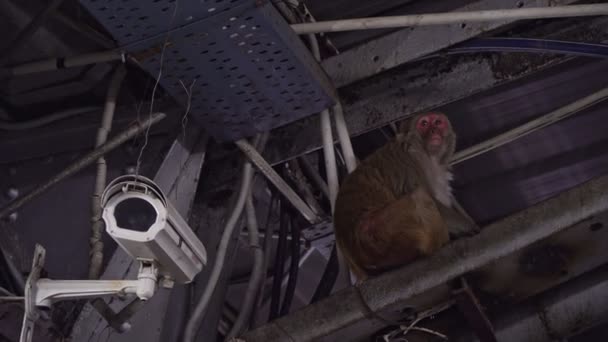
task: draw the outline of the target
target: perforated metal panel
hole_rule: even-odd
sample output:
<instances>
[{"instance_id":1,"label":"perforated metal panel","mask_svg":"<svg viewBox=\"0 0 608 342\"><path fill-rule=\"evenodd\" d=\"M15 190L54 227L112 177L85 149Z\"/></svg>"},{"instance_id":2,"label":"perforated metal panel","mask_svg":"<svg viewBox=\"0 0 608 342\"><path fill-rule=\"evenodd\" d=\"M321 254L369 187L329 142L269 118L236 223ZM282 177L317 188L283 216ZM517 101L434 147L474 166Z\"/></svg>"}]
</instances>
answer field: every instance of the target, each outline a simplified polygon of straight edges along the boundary
<instances>
[{"instance_id":1,"label":"perforated metal panel","mask_svg":"<svg viewBox=\"0 0 608 342\"><path fill-rule=\"evenodd\" d=\"M184 86L189 89L193 81L190 114L198 120L213 137L222 141L238 139L271 129L322 110L333 104L331 87L327 78L301 41L270 3L264 1L242 0L154 0L150 1L122 0L81 0L82 4L96 17L125 49L135 55L149 73L156 78L162 59L163 71L160 84L184 106L189 102ZM159 53L165 44L164 54Z\"/></svg>"}]
</instances>

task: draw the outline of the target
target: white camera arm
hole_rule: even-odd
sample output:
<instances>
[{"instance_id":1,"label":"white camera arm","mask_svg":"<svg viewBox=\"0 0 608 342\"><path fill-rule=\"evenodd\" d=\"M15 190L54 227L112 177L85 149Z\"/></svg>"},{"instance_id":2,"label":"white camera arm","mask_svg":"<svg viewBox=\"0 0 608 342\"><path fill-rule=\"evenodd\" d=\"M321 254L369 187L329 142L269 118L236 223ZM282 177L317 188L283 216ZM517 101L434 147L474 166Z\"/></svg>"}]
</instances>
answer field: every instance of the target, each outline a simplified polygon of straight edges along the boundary
<instances>
[{"instance_id":1,"label":"white camera arm","mask_svg":"<svg viewBox=\"0 0 608 342\"><path fill-rule=\"evenodd\" d=\"M34 324L38 317L38 307L49 307L53 302L69 299L77 299L119 294L134 294L142 300L148 300L155 294L158 277L158 266L153 262L140 261L140 268L138 273L137 280L63 280L39 279L45 258L45 249L37 243L33 259L32 270L27 280L25 288L25 308L24 321L21 334L20 342L30 342L33 336Z\"/></svg>"}]
</instances>

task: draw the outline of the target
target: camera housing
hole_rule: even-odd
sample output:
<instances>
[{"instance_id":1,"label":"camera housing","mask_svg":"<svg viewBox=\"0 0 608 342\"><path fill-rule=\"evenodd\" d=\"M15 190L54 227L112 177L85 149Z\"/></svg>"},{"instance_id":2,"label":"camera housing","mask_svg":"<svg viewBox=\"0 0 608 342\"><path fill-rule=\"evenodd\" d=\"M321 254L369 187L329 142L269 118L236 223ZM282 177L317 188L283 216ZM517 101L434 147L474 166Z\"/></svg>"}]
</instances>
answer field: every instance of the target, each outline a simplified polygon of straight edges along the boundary
<instances>
[{"instance_id":1,"label":"camera housing","mask_svg":"<svg viewBox=\"0 0 608 342\"><path fill-rule=\"evenodd\" d=\"M145 177L137 175L124 175L113 180L106 188L102 196L103 219L108 233L122 248L134 258L140 261L155 262L158 266L160 277L182 283L190 283L207 262L206 251L204 246L191 229L188 224L166 198L161 189L151 180Z\"/></svg>"}]
</instances>

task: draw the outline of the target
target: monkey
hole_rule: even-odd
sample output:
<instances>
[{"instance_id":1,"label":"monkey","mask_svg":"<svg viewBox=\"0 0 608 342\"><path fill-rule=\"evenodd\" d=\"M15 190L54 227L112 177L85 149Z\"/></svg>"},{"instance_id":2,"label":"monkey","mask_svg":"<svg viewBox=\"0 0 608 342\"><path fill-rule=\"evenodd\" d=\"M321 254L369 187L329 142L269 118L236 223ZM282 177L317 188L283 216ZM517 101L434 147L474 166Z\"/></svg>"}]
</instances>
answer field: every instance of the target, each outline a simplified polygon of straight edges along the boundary
<instances>
[{"instance_id":1,"label":"monkey","mask_svg":"<svg viewBox=\"0 0 608 342\"><path fill-rule=\"evenodd\" d=\"M337 195L334 212L334 227L337 246L357 278L361 281L372 275L409 263L418 258L431 255L453 238L476 233L479 228L454 198L450 183L452 176L450 164L455 148L456 136L446 115L437 111L418 115L403 122L394 138L362 161L358 167L344 179Z\"/></svg>"}]
</instances>

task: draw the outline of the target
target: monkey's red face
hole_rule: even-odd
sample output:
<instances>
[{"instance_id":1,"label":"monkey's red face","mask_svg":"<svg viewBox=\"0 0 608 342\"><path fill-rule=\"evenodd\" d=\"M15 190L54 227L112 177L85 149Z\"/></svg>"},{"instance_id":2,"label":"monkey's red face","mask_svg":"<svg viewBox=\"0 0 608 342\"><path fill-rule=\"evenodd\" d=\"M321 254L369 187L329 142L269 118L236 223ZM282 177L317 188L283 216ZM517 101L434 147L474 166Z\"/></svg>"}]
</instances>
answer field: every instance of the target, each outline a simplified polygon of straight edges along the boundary
<instances>
[{"instance_id":1,"label":"monkey's red face","mask_svg":"<svg viewBox=\"0 0 608 342\"><path fill-rule=\"evenodd\" d=\"M444 139L449 132L449 127L447 119L444 114L435 113L431 113L419 117L416 126L418 132L429 149L435 150L440 148L444 142Z\"/></svg>"}]
</instances>

